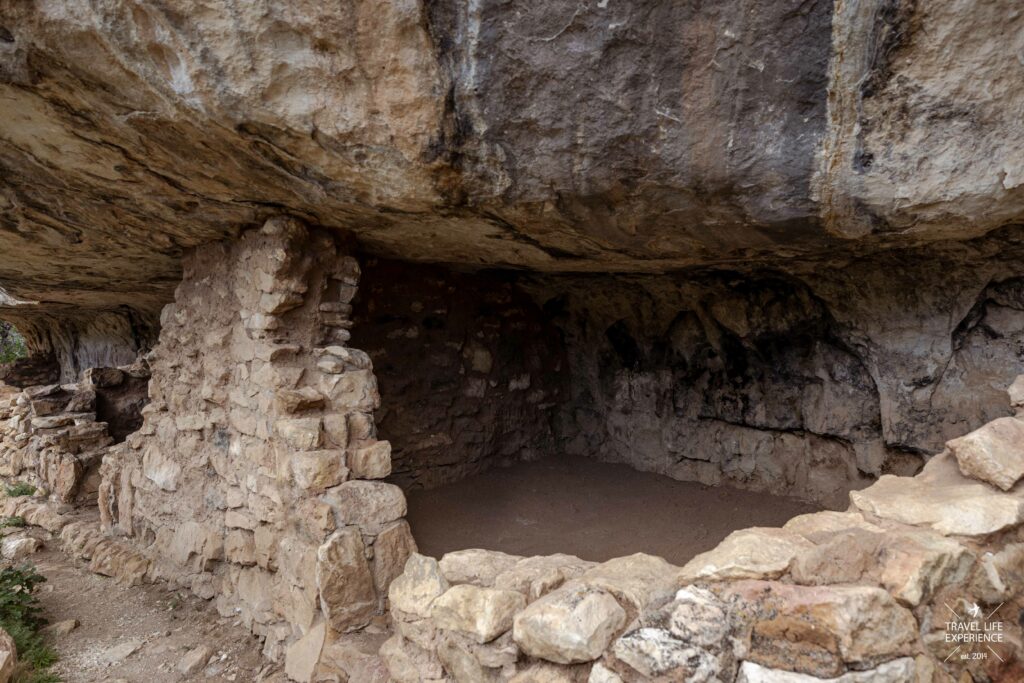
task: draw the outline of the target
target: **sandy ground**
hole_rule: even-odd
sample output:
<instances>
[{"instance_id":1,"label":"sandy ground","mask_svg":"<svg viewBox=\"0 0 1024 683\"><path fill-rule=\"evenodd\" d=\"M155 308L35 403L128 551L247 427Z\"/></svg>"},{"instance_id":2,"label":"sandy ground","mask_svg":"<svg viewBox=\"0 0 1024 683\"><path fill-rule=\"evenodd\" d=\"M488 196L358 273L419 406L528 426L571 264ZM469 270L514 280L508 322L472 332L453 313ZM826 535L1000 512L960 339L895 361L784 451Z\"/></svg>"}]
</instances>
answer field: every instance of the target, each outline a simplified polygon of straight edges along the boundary
<instances>
[{"instance_id":1,"label":"sandy ground","mask_svg":"<svg viewBox=\"0 0 1024 683\"><path fill-rule=\"evenodd\" d=\"M421 553L437 557L453 549L484 548L526 556L564 552L597 562L641 551L661 556L673 564L681 565L698 553L711 549L732 531L752 526L780 526L795 515L817 511L818 507L788 498L723 487L709 487L634 470L627 466L565 456L500 468L439 488L408 493L410 523Z\"/></svg>"},{"instance_id":2,"label":"sandy ground","mask_svg":"<svg viewBox=\"0 0 1024 683\"><path fill-rule=\"evenodd\" d=\"M191 596L187 591L171 592L160 586L120 587L111 579L94 574L80 567L59 551L48 549L29 558L48 581L39 588L39 595L50 623L76 618L81 624L70 633L49 639L61 658L51 671L67 683L176 683L182 681L197 681L245 683L285 681L279 667L267 663L262 656L260 642L239 624L219 616L212 604ZM204 645L210 648L212 655L207 665L188 675L179 672L178 665L192 649ZM56 541L47 544L56 548Z\"/></svg>"}]
</instances>

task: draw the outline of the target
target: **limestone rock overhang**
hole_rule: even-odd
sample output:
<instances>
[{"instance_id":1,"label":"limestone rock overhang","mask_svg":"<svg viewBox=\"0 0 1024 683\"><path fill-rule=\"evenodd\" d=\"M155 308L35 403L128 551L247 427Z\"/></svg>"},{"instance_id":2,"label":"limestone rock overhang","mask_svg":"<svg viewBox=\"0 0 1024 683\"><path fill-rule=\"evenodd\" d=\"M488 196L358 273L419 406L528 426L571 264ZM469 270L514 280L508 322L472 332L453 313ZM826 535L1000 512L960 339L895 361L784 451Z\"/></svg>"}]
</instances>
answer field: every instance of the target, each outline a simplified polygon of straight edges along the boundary
<instances>
[{"instance_id":1,"label":"limestone rock overhang","mask_svg":"<svg viewBox=\"0 0 1024 683\"><path fill-rule=\"evenodd\" d=\"M662 271L697 265L824 259L837 250L859 252L975 237L1024 218L1024 133L1018 124L1024 90L1017 46L1001 49L991 35L1024 36L1024 18L1011 0L970 7L943 2L812 2L688 4L649 0L629 3L408 1L387 3L356 0L330 5L307 0L274 4L182 1L175 4L12 1L0 7L0 235L0 285L19 298L80 307L131 307L153 313L171 297L182 250L259 225L270 214L291 213L313 224L353 231L371 252L405 259L550 271Z\"/></svg>"}]
</instances>

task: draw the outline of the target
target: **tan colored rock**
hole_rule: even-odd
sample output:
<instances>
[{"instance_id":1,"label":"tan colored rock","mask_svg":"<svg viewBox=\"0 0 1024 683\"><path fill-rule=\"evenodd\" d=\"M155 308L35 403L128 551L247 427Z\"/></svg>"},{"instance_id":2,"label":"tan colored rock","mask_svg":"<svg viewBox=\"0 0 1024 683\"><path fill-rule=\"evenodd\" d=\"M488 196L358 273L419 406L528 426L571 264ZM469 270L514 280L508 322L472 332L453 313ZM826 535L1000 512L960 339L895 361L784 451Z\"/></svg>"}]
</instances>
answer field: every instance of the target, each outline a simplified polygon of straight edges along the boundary
<instances>
[{"instance_id":1,"label":"tan colored rock","mask_svg":"<svg viewBox=\"0 0 1024 683\"><path fill-rule=\"evenodd\" d=\"M444 673L441 663L433 653L426 651L398 635L394 635L381 645L379 653L394 683L424 683L428 681L442 681Z\"/></svg>"},{"instance_id":2,"label":"tan colored rock","mask_svg":"<svg viewBox=\"0 0 1024 683\"><path fill-rule=\"evenodd\" d=\"M487 588L483 588L469 584L455 585L432 602L430 617L436 626L443 629L463 632L475 638L478 643L488 643L511 628L514 615L526 606L525 597L518 592Z\"/></svg>"},{"instance_id":3,"label":"tan colored rock","mask_svg":"<svg viewBox=\"0 0 1024 683\"><path fill-rule=\"evenodd\" d=\"M317 551L316 580L319 591L321 607L332 629L343 633L365 626L376 612L377 602L372 575L366 560L364 547L359 531L349 528L336 531Z\"/></svg>"},{"instance_id":4,"label":"tan colored rock","mask_svg":"<svg viewBox=\"0 0 1024 683\"><path fill-rule=\"evenodd\" d=\"M600 662L598 662L593 665L586 683L624 683L622 678L616 673Z\"/></svg>"},{"instance_id":5,"label":"tan colored rock","mask_svg":"<svg viewBox=\"0 0 1024 683\"><path fill-rule=\"evenodd\" d=\"M614 596L622 606L636 613L643 611L649 604L669 598L676 589L679 567L670 564L660 557L642 553L635 554L610 560L592 567L583 573L579 580L584 584L606 591Z\"/></svg>"},{"instance_id":6,"label":"tan colored rock","mask_svg":"<svg viewBox=\"0 0 1024 683\"><path fill-rule=\"evenodd\" d=\"M991 605L1008 600L1013 596L1024 592L1024 543L1011 543L997 552L987 552L981 555L974 575L971 579L967 593Z\"/></svg>"},{"instance_id":7,"label":"tan colored rock","mask_svg":"<svg viewBox=\"0 0 1024 683\"><path fill-rule=\"evenodd\" d=\"M915 660L909 656L884 663L873 669L862 671L852 671L835 677L823 678L777 669L770 669L751 661L743 662L735 683L913 683L917 681Z\"/></svg>"},{"instance_id":8,"label":"tan colored rock","mask_svg":"<svg viewBox=\"0 0 1024 683\"><path fill-rule=\"evenodd\" d=\"M730 628L727 606L708 590L693 586L687 586L676 592L667 624L671 634L685 643L705 647L719 646L729 634Z\"/></svg>"},{"instance_id":9,"label":"tan colored rock","mask_svg":"<svg viewBox=\"0 0 1024 683\"><path fill-rule=\"evenodd\" d=\"M11 680L17 668L18 661L16 645L12 637L4 629L0 628L0 683L9 683Z\"/></svg>"},{"instance_id":10,"label":"tan colored rock","mask_svg":"<svg viewBox=\"0 0 1024 683\"><path fill-rule=\"evenodd\" d=\"M945 535L979 536L989 534L1024 522L1024 485L1017 486L1013 491L1005 493L963 476L949 451L945 451L931 459L916 477L899 477L884 475L870 488L849 493L852 503L860 510L878 517L910 525L928 526Z\"/></svg>"},{"instance_id":11,"label":"tan colored rock","mask_svg":"<svg viewBox=\"0 0 1024 683\"><path fill-rule=\"evenodd\" d=\"M994 420L966 435L950 441L946 444L957 460L960 470L963 474L989 483L1005 491L1010 490L1024 475L1024 422L1013 417L1004 417Z\"/></svg>"},{"instance_id":12,"label":"tan colored rock","mask_svg":"<svg viewBox=\"0 0 1024 683\"><path fill-rule=\"evenodd\" d=\"M503 572L511 568L523 558L497 551L478 549L468 549L448 553L443 556L439 563L441 571L449 582L453 584L467 583L485 587L492 587L497 576Z\"/></svg>"},{"instance_id":13,"label":"tan colored rock","mask_svg":"<svg viewBox=\"0 0 1024 683\"><path fill-rule=\"evenodd\" d=\"M37 552L43 545L39 538L30 537L12 538L8 538L4 539L0 548L0 554L6 560L13 562L19 562L24 559Z\"/></svg>"},{"instance_id":14,"label":"tan colored rock","mask_svg":"<svg viewBox=\"0 0 1024 683\"><path fill-rule=\"evenodd\" d=\"M314 626L306 633L287 648L285 656L285 672L290 679L299 683L312 683L325 641L326 633L326 625L323 621Z\"/></svg>"},{"instance_id":15,"label":"tan colored rock","mask_svg":"<svg viewBox=\"0 0 1024 683\"><path fill-rule=\"evenodd\" d=\"M297 418L279 419L275 424L275 431L285 443L297 450L316 450L322 445L322 421L320 417L307 417L305 418Z\"/></svg>"},{"instance_id":16,"label":"tan colored rock","mask_svg":"<svg viewBox=\"0 0 1024 683\"><path fill-rule=\"evenodd\" d=\"M381 479L390 475L392 466L391 457L391 444L387 441L379 441L371 445L357 449L349 455L349 467L353 477L368 479Z\"/></svg>"},{"instance_id":17,"label":"tan colored rock","mask_svg":"<svg viewBox=\"0 0 1024 683\"><path fill-rule=\"evenodd\" d=\"M572 555L556 554L555 555L531 557L519 560L510 568L497 575L494 580L494 587L518 591L526 595L529 601L534 601L559 587L567 581L579 577L588 570L596 566L596 563L585 561Z\"/></svg>"},{"instance_id":18,"label":"tan colored rock","mask_svg":"<svg viewBox=\"0 0 1024 683\"><path fill-rule=\"evenodd\" d=\"M392 523L383 529L377 536L373 545L373 570L374 582L379 595L383 596L387 595L389 587L393 580L401 574L408 559L417 549L411 530L407 522L403 519Z\"/></svg>"},{"instance_id":19,"label":"tan colored rock","mask_svg":"<svg viewBox=\"0 0 1024 683\"><path fill-rule=\"evenodd\" d=\"M414 552L406 562L403 573L390 584L388 595L392 610L422 618L430 618L432 602L449 589L449 584L442 574L438 562L431 558Z\"/></svg>"},{"instance_id":20,"label":"tan colored rock","mask_svg":"<svg viewBox=\"0 0 1024 683\"><path fill-rule=\"evenodd\" d=\"M508 683L578 683L580 679L575 671L564 667L541 663L535 663L527 666L509 679Z\"/></svg>"},{"instance_id":21,"label":"tan colored rock","mask_svg":"<svg viewBox=\"0 0 1024 683\"><path fill-rule=\"evenodd\" d=\"M812 541L825 538L834 533L850 529L861 529L872 532L883 532L882 528L865 520L863 516L857 511L839 512L826 510L797 516L791 519L783 525L783 529L800 535Z\"/></svg>"},{"instance_id":22,"label":"tan colored rock","mask_svg":"<svg viewBox=\"0 0 1024 683\"><path fill-rule=\"evenodd\" d=\"M734 609L742 611L753 623L750 650L745 658L767 667L782 668L821 677L838 676L849 666L860 669L872 667L894 658L911 654L917 646L918 626L911 612L897 603L886 591L876 587L854 586L806 587L764 581L740 581L725 585L721 598Z\"/></svg>"},{"instance_id":23,"label":"tan colored rock","mask_svg":"<svg viewBox=\"0 0 1024 683\"><path fill-rule=\"evenodd\" d=\"M155 444L151 444L146 449L143 456L142 469L144 475L163 490L170 491L177 490L182 470L182 466Z\"/></svg>"},{"instance_id":24,"label":"tan colored rock","mask_svg":"<svg viewBox=\"0 0 1024 683\"><path fill-rule=\"evenodd\" d=\"M626 623L627 614L611 594L599 589L574 582L563 587L530 604L514 618L513 639L526 654L560 664L566 664L591 661L601 655Z\"/></svg>"},{"instance_id":25,"label":"tan colored rock","mask_svg":"<svg viewBox=\"0 0 1024 683\"><path fill-rule=\"evenodd\" d=\"M312 387L302 387L298 389L282 389L277 391L275 397L278 410L284 413L294 413L323 407L324 399L318 390Z\"/></svg>"},{"instance_id":26,"label":"tan colored rock","mask_svg":"<svg viewBox=\"0 0 1024 683\"><path fill-rule=\"evenodd\" d=\"M43 629L45 632L53 637L61 637L69 634L80 625L79 621L76 619L69 619L51 623Z\"/></svg>"},{"instance_id":27,"label":"tan colored rock","mask_svg":"<svg viewBox=\"0 0 1024 683\"><path fill-rule=\"evenodd\" d=\"M923 530L917 533L874 533L856 528L834 534L830 540L800 554L793 562L791 575L797 583L808 585L821 585L847 583L872 583L884 587L897 599L914 607L945 584L964 581L973 562L973 556L961 544L930 531Z\"/></svg>"},{"instance_id":28,"label":"tan colored rock","mask_svg":"<svg viewBox=\"0 0 1024 683\"><path fill-rule=\"evenodd\" d=\"M319 492L342 483L348 477L349 471L345 465L345 452L341 450L317 450L307 451L291 452L285 455L289 460L290 469L296 485L305 490Z\"/></svg>"},{"instance_id":29,"label":"tan colored rock","mask_svg":"<svg viewBox=\"0 0 1024 683\"><path fill-rule=\"evenodd\" d=\"M685 565L679 573L679 582L688 584L700 580L769 579L780 577L786 571L795 557L803 551L811 549L814 545L798 534L784 529L756 527L733 532L714 549L696 556Z\"/></svg>"},{"instance_id":30,"label":"tan colored rock","mask_svg":"<svg viewBox=\"0 0 1024 683\"><path fill-rule=\"evenodd\" d=\"M392 484L372 481L352 480L331 489L322 498L334 508L340 525L358 525L363 532L369 534L377 534L389 523L403 517L406 512L406 502L404 494L400 488Z\"/></svg>"},{"instance_id":31,"label":"tan colored rock","mask_svg":"<svg viewBox=\"0 0 1024 683\"><path fill-rule=\"evenodd\" d=\"M1008 388L1007 391L1011 406L1019 417L1024 413L1024 375L1018 375Z\"/></svg>"},{"instance_id":32,"label":"tan colored rock","mask_svg":"<svg viewBox=\"0 0 1024 683\"><path fill-rule=\"evenodd\" d=\"M178 672L186 676L190 676L196 674L206 666L214 652L209 646L201 645L191 649L182 656L176 667Z\"/></svg>"}]
</instances>

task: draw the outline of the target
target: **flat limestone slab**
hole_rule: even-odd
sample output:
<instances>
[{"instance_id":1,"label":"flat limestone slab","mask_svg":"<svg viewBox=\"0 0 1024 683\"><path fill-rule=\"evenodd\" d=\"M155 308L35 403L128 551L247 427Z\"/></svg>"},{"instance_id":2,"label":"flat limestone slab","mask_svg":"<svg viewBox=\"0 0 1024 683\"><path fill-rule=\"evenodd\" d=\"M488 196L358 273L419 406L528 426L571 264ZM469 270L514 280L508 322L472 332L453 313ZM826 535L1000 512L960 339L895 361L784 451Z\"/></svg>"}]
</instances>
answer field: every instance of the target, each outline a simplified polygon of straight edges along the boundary
<instances>
[{"instance_id":1,"label":"flat limestone slab","mask_svg":"<svg viewBox=\"0 0 1024 683\"><path fill-rule=\"evenodd\" d=\"M932 458L917 476L908 478L885 475L869 488L849 493L852 503L859 510L904 524L919 526L928 526L945 535L977 536L986 535L1024 522L1024 483L1020 483L1008 492L1001 492L988 485L966 477L959 471L957 461L946 451Z\"/></svg>"},{"instance_id":2,"label":"flat limestone slab","mask_svg":"<svg viewBox=\"0 0 1024 683\"><path fill-rule=\"evenodd\" d=\"M994 485L1005 491L1011 490L1024 475L1024 421L1011 417L1004 417L992 421L977 429L961 437L948 441L947 446L957 459L961 473Z\"/></svg>"}]
</instances>

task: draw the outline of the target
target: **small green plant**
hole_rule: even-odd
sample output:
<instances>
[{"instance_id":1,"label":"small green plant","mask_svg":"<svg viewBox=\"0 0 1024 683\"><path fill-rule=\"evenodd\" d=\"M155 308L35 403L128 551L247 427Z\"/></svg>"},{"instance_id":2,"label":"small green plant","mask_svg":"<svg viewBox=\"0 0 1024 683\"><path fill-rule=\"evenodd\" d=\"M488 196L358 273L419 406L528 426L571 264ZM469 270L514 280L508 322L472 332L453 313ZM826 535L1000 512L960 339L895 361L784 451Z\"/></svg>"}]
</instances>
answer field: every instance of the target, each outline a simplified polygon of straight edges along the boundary
<instances>
[{"instance_id":1,"label":"small green plant","mask_svg":"<svg viewBox=\"0 0 1024 683\"><path fill-rule=\"evenodd\" d=\"M0 529L4 528L15 527L19 528L27 525L26 521L23 517L17 516L10 516L0 520Z\"/></svg>"},{"instance_id":2,"label":"small green plant","mask_svg":"<svg viewBox=\"0 0 1024 683\"><path fill-rule=\"evenodd\" d=\"M19 664L13 679L14 683L57 683L60 679L46 671L58 660L55 651L44 642L40 629L46 624L38 599L34 594L38 585L47 580L30 565L4 568L0 573L0 625L13 639L17 649Z\"/></svg>"},{"instance_id":3,"label":"small green plant","mask_svg":"<svg viewBox=\"0 0 1024 683\"><path fill-rule=\"evenodd\" d=\"M0 364L10 363L27 355L27 351L26 344L24 339L12 324L0 321Z\"/></svg>"},{"instance_id":4,"label":"small green plant","mask_svg":"<svg viewBox=\"0 0 1024 683\"><path fill-rule=\"evenodd\" d=\"M7 486L5 490L8 497L31 496L37 491L36 487L30 484L23 482L18 482L10 486Z\"/></svg>"}]
</instances>

